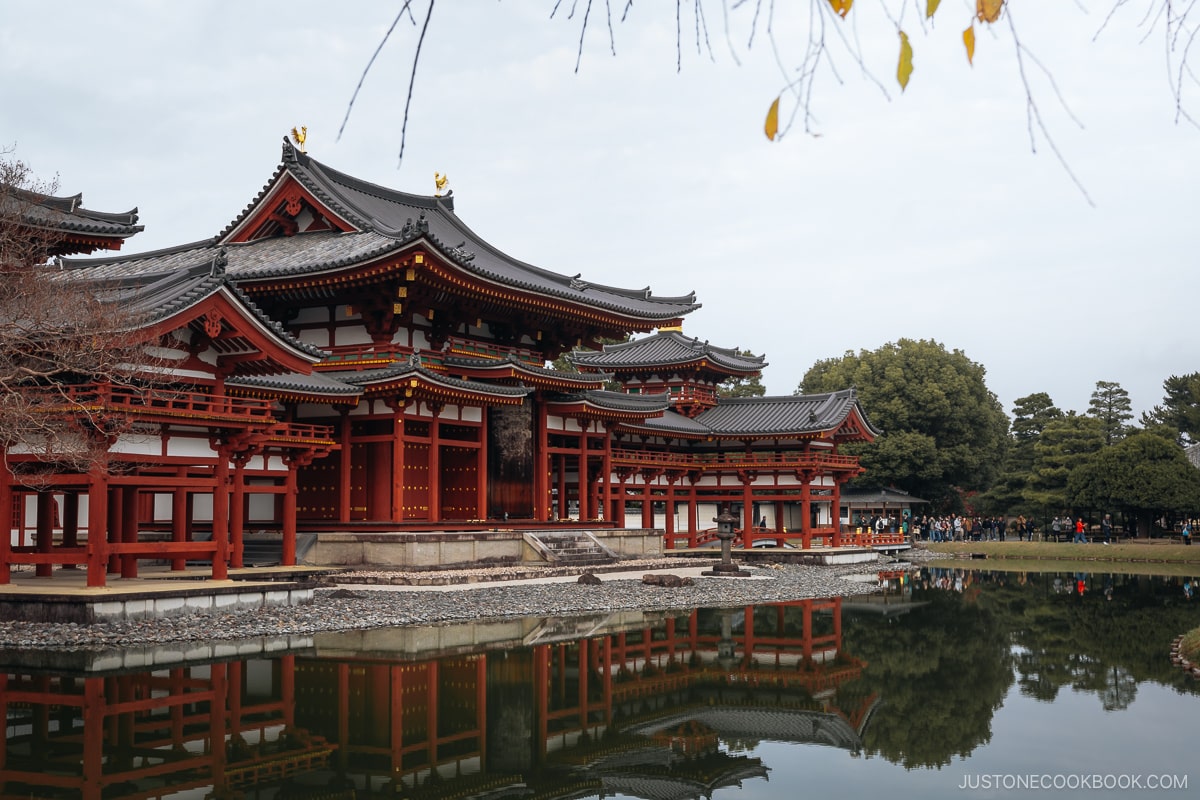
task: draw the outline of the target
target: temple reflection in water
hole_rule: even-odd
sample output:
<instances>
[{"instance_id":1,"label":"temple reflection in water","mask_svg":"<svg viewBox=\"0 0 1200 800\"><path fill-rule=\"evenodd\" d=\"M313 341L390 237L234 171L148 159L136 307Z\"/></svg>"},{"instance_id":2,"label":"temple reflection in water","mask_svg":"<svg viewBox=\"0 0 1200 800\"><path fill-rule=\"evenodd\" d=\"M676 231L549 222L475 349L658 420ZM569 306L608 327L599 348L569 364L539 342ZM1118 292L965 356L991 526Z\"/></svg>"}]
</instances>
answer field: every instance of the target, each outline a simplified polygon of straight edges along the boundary
<instances>
[{"instance_id":1,"label":"temple reflection in water","mask_svg":"<svg viewBox=\"0 0 1200 800\"><path fill-rule=\"evenodd\" d=\"M70 674L30 666L1 675L0 700L7 719L7 738L0 756L0 797L125 798L340 798L386 796L547 798L622 795L658 799L707 797L720 787L768 777L767 766L743 754L761 739L821 744L856 751L877 698L868 691L838 693L862 674L865 663L842 651L842 600L824 599L733 609L548 620L530 619L435 628L388 629L318 636L303 650L245 660L213 660L144 672L108 672L77 664Z\"/></svg>"}]
</instances>

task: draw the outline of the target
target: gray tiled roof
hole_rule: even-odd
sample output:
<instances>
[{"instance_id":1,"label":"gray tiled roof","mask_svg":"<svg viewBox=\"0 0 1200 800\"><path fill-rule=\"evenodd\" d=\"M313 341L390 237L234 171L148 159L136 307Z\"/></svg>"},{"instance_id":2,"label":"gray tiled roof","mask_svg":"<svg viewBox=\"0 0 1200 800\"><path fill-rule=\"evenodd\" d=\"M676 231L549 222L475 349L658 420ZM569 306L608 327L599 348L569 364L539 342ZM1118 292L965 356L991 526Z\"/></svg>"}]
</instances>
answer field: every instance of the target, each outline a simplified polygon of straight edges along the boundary
<instances>
[{"instance_id":1,"label":"gray tiled roof","mask_svg":"<svg viewBox=\"0 0 1200 800\"><path fill-rule=\"evenodd\" d=\"M602 409L650 414L666 412L670 404L670 398L667 393L655 394L631 394L601 389L593 389L581 393L561 394L548 398L550 402L577 402L582 401Z\"/></svg>"},{"instance_id":2,"label":"gray tiled roof","mask_svg":"<svg viewBox=\"0 0 1200 800\"><path fill-rule=\"evenodd\" d=\"M806 433L817 433L837 428L856 407L865 424L870 424L858 403L855 389L836 392L810 395L763 397L720 398L716 406L699 414L695 419L715 434L725 436Z\"/></svg>"},{"instance_id":3,"label":"gray tiled roof","mask_svg":"<svg viewBox=\"0 0 1200 800\"><path fill-rule=\"evenodd\" d=\"M375 384L398 380L408 376L419 376L427 382L453 389L507 397L523 397L533 391L527 387L502 385L458 379L423 367L414 360L398 361L381 368L356 371L334 372L323 372L325 376L336 381L359 387L365 387Z\"/></svg>"},{"instance_id":4,"label":"gray tiled roof","mask_svg":"<svg viewBox=\"0 0 1200 800\"><path fill-rule=\"evenodd\" d=\"M284 346L300 352L314 361L326 358L326 352L291 335L281 324L267 316L248 298L229 282L220 259L215 257L207 263L200 262L183 269L155 273L143 272L123 275L119 277L97 275L89 271L65 271L55 274L60 279L90 287L100 301L116 304L123 312L143 326L168 319L181 313L222 291L228 294L233 302L244 307L250 317L272 332Z\"/></svg>"},{"instance_id":5,"label":"gray tiled roof","mask_svg":"<svg viewBox=\"0 0 1200 800\"><path fill-rule=\"evenodd\" d=\"M139 210L135 208L123 213L100 212L84 208L81 193L68 197L55 197L8 186L1 186L0 191L0 213L19 213L31 226L63 232L83 233L112 238L125 238L143 230L143 226L137 224Z\"/></svg>"},{"instance_id":6,"label":"gray tiled roof","mask_svg":"<svg viewBox=\"0 0 1200 800\"><path fill-rule=\"evenodd\" d=\"M460 268L486 281L653 321L675 319L700 307L693 293L677 297L659 297L648 289L625 289L592 283L530 265L504 254L475 233L454 213L452 199L409 194L373 184L333 169L300 152L285 138L283 145L283 165L259 196L264 197L284 172L291 175L318 199L361 231L346 236L378 235L391 240L395 249L423 240ZM255 204L251 204L217 239L225 237L247 218ZM276 263L277 270L289 269L289 264ZM305 269L305 262L291 264L292 268ZM287 238L303 239L314 234L300 234Z\"/></svg>"},{"instance_id":7,"label":"gray tiled roof","mask_svg":"<svg viewBox=\"0 0 1200 800\"><path fill-rule=\"evenodd\" d=\"M576 366L617 371L639 367L652 367L691 363L704 359L714 366L729 372L747 374L760 372L767 364L764 357L742 355L737 349L716 347L698 339L686 336L680 332L671 330L623 343L605 345L602 351L579 351L570 353L569 358Z\"/></svg>"},{"instance_id":8,"label":"gray tiled roof","mask_svg":"<svg viewBox=\"0 0 1200 800\"><path fill-rule=\"evenodd\" d=\"M797 396L719 398L717 405L691 418L670 410L661 417L637 423L635 427L667 435L700 436L719 438L736 438L742 436L791 436L821 433L837 429L855 408L872 434L880 434L870 424L858 403L855 389L831 393Z\"/></svg>"},{"instance_id":9,"label":"gray tiled roof","mask_svg":"<svg viewBox=\"0 0 1200 800\"><path fill-rule=\"evenodd\" d=\"M271 390L300 394L343 397L349 400L354 400L362 393L362 389L337 380L324 373L315 372L308 375L292 373L270 376L247 376L228 379L227 386Z\"/></svg>"},{"instance_id":10,"label":"gray tiled roof","mask_svg":"<svg viewBox=\"0 0 1200 800\"><path fill-rule=\"evenodd\" d=\"M451 370L456 367L477 370L506 370L514 368L518 371L533 376L539 376L561 381L590 385L594 385L611 377L605 374L568 372L550 368L533 366L521 360L514 354L510 354L506 359L498 359L451 355L444 358L444 365Z\"/></svg>"},{"instance_id":11,"label":"gray tiled roof","mask_svg":"<svg viewBox=\"0 0 1200 800\"><path fill-rule=\"evenodd\" d=\"M115 259L71 259L63 262L68 269L87 269L99 276L112 277L182 268L209 261L224 248L230 277L238 282L322 273L402 252L422 242L465 271L487 282L654 322L676 319L700 307L693 293L679 297L659 297L646 289L627 289L605 286L545 270L507 256L476 234L455 215L449 199L406 194L362 181L330 168L301 153L285 140L283 164L256 200L216 238L187 245ZM285 174L292 176L322 202L359 229L351 232L317 231L237 243L222 241L251 214L257 203Z\"/></svg>"}]
</instances>

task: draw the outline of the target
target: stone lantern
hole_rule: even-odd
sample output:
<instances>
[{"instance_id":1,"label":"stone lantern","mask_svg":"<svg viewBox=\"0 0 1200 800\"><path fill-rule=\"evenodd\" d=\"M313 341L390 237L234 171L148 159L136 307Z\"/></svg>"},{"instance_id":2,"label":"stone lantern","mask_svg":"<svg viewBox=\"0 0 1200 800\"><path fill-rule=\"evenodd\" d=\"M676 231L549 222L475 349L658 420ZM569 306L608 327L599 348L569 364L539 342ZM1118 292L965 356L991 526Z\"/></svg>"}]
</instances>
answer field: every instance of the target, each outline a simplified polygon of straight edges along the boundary
<instances>
[{"instance_id":1,"label":"stone lantern","mask_svg":"<svg viewBox=\"0 0 1200 800\"><path fill-rule=\"evenodd\" d=\"M717 523L717 538L721 541L722 558L720 563L713 566L712 570L701 573L706 576L737 577L748 577L751 573L741 569L731 558L731 541L736 537L735 526L737 519L729 510L728 504L726 504L719 515L712 520Z\"/></svg>"}]
</instances>

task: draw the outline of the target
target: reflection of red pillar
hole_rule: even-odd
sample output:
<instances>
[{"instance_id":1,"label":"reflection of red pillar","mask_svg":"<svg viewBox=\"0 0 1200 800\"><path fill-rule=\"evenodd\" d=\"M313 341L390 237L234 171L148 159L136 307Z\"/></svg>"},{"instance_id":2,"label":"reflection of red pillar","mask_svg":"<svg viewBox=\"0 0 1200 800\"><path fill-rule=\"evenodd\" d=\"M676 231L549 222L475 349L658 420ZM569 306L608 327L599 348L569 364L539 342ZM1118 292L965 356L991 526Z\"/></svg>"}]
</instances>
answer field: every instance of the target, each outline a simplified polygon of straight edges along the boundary
<instances>
[{"instance_id":1,"label":"reflection of red pillar","mask_svg":"<svg viewBox=\"0 0 1200 800\"><path fill-rule=\"evenodd\" d=\"M580 730L586 732L588 728L588 702L589 666L589 650L590 640L582 639L578 641L578 694L579 724Z\"/></svg>"},{"instance_id":2,"label":"reflection of red pillar","mask_svg":"<svg viewBox=\"0 0 1200 800\"><path fill-rule=\"evenodd\" d=\"M85 721L83 730L82 777L80 783L81 795L84 800L100 800L102 788L104 728L99 722L103 717L105 704L103 686L104 678L85 678L83 706L80 714ZM94 724L87 724L90 719Z\"/></svg>"},{"instance_id":3,"label":"reflection of red pillar","mask_svg":"<svg viewBox=\"0 0 1200 800\"><path fill-rule=\"evenodd\" d=\"M476 660L476 722L479 738L478 751L480 755L481 763L486 763L487 753L487 656L481 653Z\"/></svg>"},{"instance_id":4,"label":"reflection of red pillar","mask_svg":"<svg viewBox=\"0 0 1200 800\"><path fill-rule=\"evenodd\" d=\"M533 754L535 763L541 763L545 760L548 731L548 725L549 661L550 657L549 646L545 645L535 646L533 653L534 681L535 692L534 697L537 737Z\"/></svg>"},{"instance_id":5,"label":"reflection of red pillar","mask_svg":"<svg viewBox=\"0 0 1200 800\"><path fill-rule=\"evenodd\" d=\"M439 695L439 662L435 660L429 662L427 672L427 684L426 723L428 742L428 759L432 769L436 770L438 755L438 744L439 729L438 725Z\"/></svg>"},{"instance_id":6,"label":"reflection of red pillar","mask_svg":"<svg viewBox=\"0 0 1200 800\"><path fill-rule=\"evenodd\" d=\"M389 710L390 732L389 736L390 764L393 775L402 771L403 731L403 692L404 688L403 673L409 667L398 665L393 665L389 667L390 679L390 695Z\"/></svg>"},{"instance_id":7,"label":"reflection of red pillar","mask_svg":"<svg viewBox=\"0 0 1200 800\"><path fill-rule=\"evenodd\" d=\"M227 665L223 663L215 663L210 666L210 678L212 690L212 698L210 702L210 718L209 737L212 760L212 773L215 778L223 779L227 759L225 745L229 718L226 710L230 692L227 677Z\"/></svg>"}]
</instances>

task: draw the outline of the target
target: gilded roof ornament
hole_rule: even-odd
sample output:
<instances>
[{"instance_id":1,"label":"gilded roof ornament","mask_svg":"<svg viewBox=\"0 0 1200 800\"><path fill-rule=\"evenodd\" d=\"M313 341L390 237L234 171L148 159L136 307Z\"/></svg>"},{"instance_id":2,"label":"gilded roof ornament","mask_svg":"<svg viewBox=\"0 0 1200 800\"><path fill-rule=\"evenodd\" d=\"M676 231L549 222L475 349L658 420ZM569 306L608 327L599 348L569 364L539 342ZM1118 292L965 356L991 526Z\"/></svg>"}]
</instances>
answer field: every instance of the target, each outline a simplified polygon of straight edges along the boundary
<instances>
[{"instance_id":1,"label":"gilded roof ornament","mask_svg":"<svg viewBox=\"0 0 1200 800\"><path fill-rule=\"evenodd\" d=\"M448 176L435 171L435 197L442 197L444 195L448 181Z\"/></svg>"},{"instance_id":2,"label":"gilded roof ornament","mask_svg":"<svg viewBox=\"0 0 1200 800\"><path fill-rule=\"evenodd\" d=\"M305 125L298 128L294 126L291 131L291 137L294 142L300 149L302 153L306 153L305 146L307 129Z\"/></svg>"}]
</instances>

